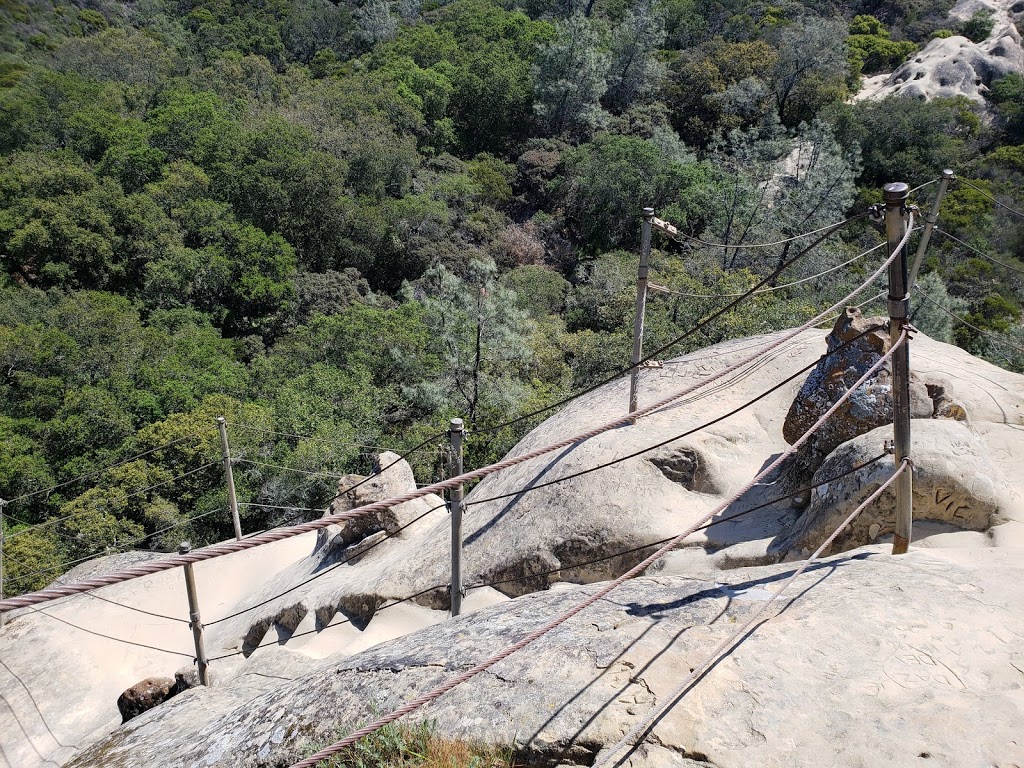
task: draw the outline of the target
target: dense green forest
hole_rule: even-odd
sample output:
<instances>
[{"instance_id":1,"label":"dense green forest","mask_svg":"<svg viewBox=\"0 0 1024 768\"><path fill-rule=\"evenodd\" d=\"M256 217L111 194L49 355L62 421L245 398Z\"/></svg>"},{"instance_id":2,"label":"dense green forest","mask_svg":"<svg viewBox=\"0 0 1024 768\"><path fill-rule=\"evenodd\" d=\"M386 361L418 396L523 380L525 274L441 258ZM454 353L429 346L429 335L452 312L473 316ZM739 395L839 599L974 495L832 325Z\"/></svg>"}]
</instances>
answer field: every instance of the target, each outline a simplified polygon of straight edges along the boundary
<instances>
[{"instance_id":1,"label":"dense green forest","mask_svg":"<svg viewBox=\"0 0 1024 768\"><path fill-rule=\"evenodd\" d=\"M937 35L986 35L992 21L980 16L951 29L948 0L777 0L339 0L0 0L0 495L4 500L6 593L39 588L81 559L133 547L167 550L185 538L200 544L231 537L215 419L227 418L246 532L287 520L289 506L318 508L333 498L337 474L368 471L378 445L401 451L431 437L458 415L470 425L467 467L501 456L539 417L486 433L482 428L532 411L600 380L628 363L641 207L649 205L691 237L733 245L779 240L832 224L878 201L885 181L925 184L949 166L966 182L951 186L932 245L919 284L933 303L916 302L918 327L1005 367L1024 370L1022 330L1024 226L1012 208L1024 210L1024 78L1013 74L990 84L989 102L900 100L848 103L864 75L890 70ZM645 343L649 350L677 336L727 301L716 296L745 291L801 247L800 242L771 249L718 248L656 236L652 280L676 293L651 294ZM844 295L878 264L878 253L807 284L758 295L666 354L679 354L728 338L791 327ZM863 219L820 244L774 282L796 281L852 258L882 240L878 225ZM440 475L442 439L410 457L422 483ZM935 184L912 197L924 209ZM960 326L936 304L970 322Z\"/></svg>"}]
</instances>

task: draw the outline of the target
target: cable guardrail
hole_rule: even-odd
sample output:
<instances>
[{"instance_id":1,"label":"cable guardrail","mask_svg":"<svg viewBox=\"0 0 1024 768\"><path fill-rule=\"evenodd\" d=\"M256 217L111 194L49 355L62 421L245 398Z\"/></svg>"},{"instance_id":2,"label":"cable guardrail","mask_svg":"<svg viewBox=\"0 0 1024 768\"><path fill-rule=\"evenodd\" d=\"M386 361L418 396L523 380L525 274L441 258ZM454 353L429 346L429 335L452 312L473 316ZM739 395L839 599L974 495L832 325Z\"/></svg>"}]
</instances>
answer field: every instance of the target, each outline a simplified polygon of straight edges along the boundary
<instances>
[{"instance_id":1,"label":"cable guardrail","mask_svg":"<svg viewBox=\"0 0 1024 768\"><path fill-rule=\"evenodd\" d=\"M82 481L97 477L113 469L118 468L143 457L159 451L164 450L201 435L202 430L176 439L131 456L104 467L67 480L44 489L33 491L5 500L5 504L8 505L41 495L48 495L56 491Z\"/></svg>"},{"instance_id":2,"label":"cable guardrail","mask_svg":"<svg viewBox=\"0 0 1024 768\"><path fill-rule=\"evenodd\" d=\"M909 213L909 227L896 249L865 282L841 300L798 328L788 332L761 352L744 359L701 381L641 409L582 433L534 450L381 502L377 502L349 511L239 541L225 542L162 560L127 568L118 572L72 584L49 588L33 593L0 600L0 611L46 602L68 595L156 573L183 565L222 556L298 535L347 520L385 510L402 503L475 480L626 425L632 425L639 418L660 409L725 376L789 341L810 328L871 285L888 267L906 244L913 226L913 213Z\"/></svg>"},{"instance_id":3,"label":"cable guardrail","mask_svg":"<svg viewBox=\"0 0 1024 768\"><path fill-rule=\"evenodd\" d=\"M854 221L866 218L868 214L854 216L835 225L809 245L791 258L780 263L769 275L758 282L752 288L703 319L684 333L649 353L634 364L623 367L604 379L560 400L534 411L494 425L472 426L473 434L480 434L497 431L535 417L592 392L658 357L694 334L702 331L712 323L740 304L757 290L775 279L787 268L800 260L815 247L828 237Z\"/></svg>"},{"instance_id":4,"label":"cable guardrail","mask_svg":"<svg viewBox=\"0 0 1024 768\"><path fill-rule=\"evenodd\" d=\"M219 464L219 461L211 461L187 471L169 479L146 487L125 492L118 490L110 494L123 499L132 498L149 492L158 488L166 486ZM6 538L11 539L65 522L95 511L91 509L84 509L62 517L51 518L36 524L27 525L10 534Z\"/></svg>"},{"instance_id":5,"label":"cable guardrail","mask_svg":"<svg viewBox=\"0 0 1024 768\"><path fill-rule=\"evenodd\" d=\"M956 181L973 189L983 196L997 205L1023 219L1024 219L1024 212L1018 210L998 200L995 196L978 186L963 178L957 177Z\"/></svg>"},{"instance_id":6,"label":"cable guardrail","mask_svg":"<svg viewBox=\"0 0 1024 768\"><path fill-rule=\"evenodd\" d=\"M832 544L839 535L911 465L909 459L905 459L884 483L857 507L833 532L781 585L751 616L724 639L686 675L676 688L665 697L664 703L657 706L636 724L598 760L593 763L593 768L600 768L608 764L616 754L626 747L630 747L630 751L641 743L638 738L670 709L699 678L724 654L728 652L760 621L769 608ZM763 621L768 621L773 617L768 617Z\"/></svg>"},{"instance_id":7,"label":"cable guardrail","mask_svg":"<svg viewBox=\"0 0 1024 768\"><path fill-rule=\"evenodd\" d=\"M364 448L383 451L390 449L382 446L350 441L342 441L311 435L280 431L232 421L225 421L226 425L238 428L247 431L256 432L268 435L315 442L330 446Z\"/></svg>"},{"instance_id":8,"label":"cable guardrail","mask_svg":"<svg viewBox=\"0 0 1024 768\"><path fill-rule=\"evenodd\" d=\"M466 502L464 506L468 509L477 505L505 498L520 496L541 488L566 482L580 476L606 468L656 449L722 421L749 407L833 355L853 344L864 335L876 329L872 328L866 330L805 366L768 390L722 416L706 422L683 433L633 453L546 483L528 486L509 493ZM364 557L367 552L373 549L433 512L447 505L443 504L434 506L368 547L359 549L351 556L336 563L283 592L206 624L210 626L232 619L268 604L322 577L348 563L351 559ZM717 387L721 389L733 385L739 379L739 375ZM708 395L706 391L694 399L695 400Z\"/></svg>"},{"instance_id":9,"label":"cable guardrail","mask_svg":"<svg viewBox=\"0 0 1024 768\"><path fill-rule=\"evenodd\" d=\"M750 295L758 295L778 291L815 280L852 264L873 252L885 247L886 243L881 243L871 249L863 252L840 264L810 276L791 282L776 286L771 286L759 289ZM732 298L744 295L741 293L707 294L699 294L679 292L657 284L649 283L648 290L652 293L679 296L679 297L709 299L722 298Z\"/></svg>"},{"instance_id":10,"label":"cable guardrail","mask_svg":"<svg viewBox=\"0 0 1024 768\"><path fill-rule=\"evenodd\" d=\"M944 307L919 288L917 290L927 302L947 315L957 322L976 331L986 337L997 343L1024 353L1024 348L1014 343L1001 338L993 333L975 325Z\"/></svg>"},{"instance_id":11,"label":"cable guardrail","mask_svg":"<svg viewBox=\"0 0 1024 768\"><path fill-rule=\"evenodd\" d=\"M577 604L505 649L384 716L311 756L293 764L290 768L313 768L321 761L334 755L368 735L433 701L452 689L481 673L550 632L610 593L624 582L640 574L693 533L697 526L704 524L735 502L799 450L814 433L823 426L849 398L879 370L908 339L908 330L904 327L895 343L806 431L791 445L728 500L704 515L692 526L668 542L651 555ZM909 231L900 244L901 249L909 236ZM899 252L897 248L890 260Z\"/></svg>"}]
</instances>

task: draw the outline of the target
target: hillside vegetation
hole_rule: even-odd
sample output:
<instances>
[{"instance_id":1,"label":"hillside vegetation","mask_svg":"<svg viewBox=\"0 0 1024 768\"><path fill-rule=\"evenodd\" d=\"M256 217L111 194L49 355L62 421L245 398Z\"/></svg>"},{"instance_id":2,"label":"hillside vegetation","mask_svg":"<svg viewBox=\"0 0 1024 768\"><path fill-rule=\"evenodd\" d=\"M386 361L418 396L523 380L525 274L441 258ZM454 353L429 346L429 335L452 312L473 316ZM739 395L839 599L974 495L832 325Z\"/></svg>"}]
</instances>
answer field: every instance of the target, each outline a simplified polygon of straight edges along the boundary
<instances>
[{"instance_id":1,"label":"hillside vegetation","mask_svg":"<svg viewBox=\"0 0 1024 768\"><path fill-rule=\"evenodd\" d=\"M1012 75L991 84L989 110L982 114L966 101L846 103L862 76L892 68L934 36L981 31L947 28L948 1L762 3L755 0L508 0L367 0L141 0L137 2L0 0L0 498L17 500L5 506L5 593L39 588L81 559L130 547L169 549L185 538L198 545L231 536L215 418L227 418L242 502L246 532L296 517L284 507L321 507L334 495L337 474L368 471L377 446L408 448L443 430L452 415L470 423L467 467L500 457L540 416L488 433L478 428L524 415L608 376L628 363L641 207L650 205L687 235L730 245L780 240L834 223L878 200L881 183L925 184L948 166L973 186L954 183L943 207L940 226L958 240L936 234L919 284L933 301L976 326L965 326L920 300L916 325L1005 367L1024 371L1024 338L1021 323L1023 226L1024 194L1024 78ZM810 241L766 249L713 248L658 237L651 279L677 293L651 295L645 346L654 350L726 302L709 296L743 292ZM812 282L755 297L666 355L796 324L842 296L870 272L873 256ZM877 225L861 220L816 247L774 282L790 282L846 261L881 240ZM440 437L411 457L421 481L443 471ZM913 197L925 207L934 184Z\"/></svg>"}]
</instances>

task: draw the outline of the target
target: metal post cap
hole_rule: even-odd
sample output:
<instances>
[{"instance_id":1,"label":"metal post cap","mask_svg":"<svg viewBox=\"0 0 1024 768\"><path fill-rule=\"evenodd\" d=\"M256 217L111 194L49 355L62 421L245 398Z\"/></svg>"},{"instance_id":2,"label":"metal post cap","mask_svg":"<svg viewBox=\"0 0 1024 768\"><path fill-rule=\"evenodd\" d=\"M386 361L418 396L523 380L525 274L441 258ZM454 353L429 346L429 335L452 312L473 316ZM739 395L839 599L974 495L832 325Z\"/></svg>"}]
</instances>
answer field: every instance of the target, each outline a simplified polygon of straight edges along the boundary
<instances>
[{"instance_id":1,"label":"metal post cap","mask_svg":"<svg viewBox=\"0 0 1024 768\"><path fill-rule=\"evenodd\" d=\"M887 202L902 201L909 195L909 187L906 183L900 182L891 182L883 186L883 194L884 198Z\"/></svg>"},{"instance_id":2,"label":"metal post cap","mask_svg":"<svg viewBox=\"0 0 1024 768\"><path fill-rule=\"evenodd\" d=\"M643 210L643 218L652 218L655 213L655 209L651 207L645 207Z\"/></svg>"},{"instance_id":3,"label":"metal post cap","mask_svg":"<svg viewBox=\"0 0 1024 768\"><path fill-rule=\"evenodd\" d=\"M452 418L450 421L450 429L453 431L463 431L464 424L463 419L459 418Z\"/></svg>"},{"instance_id":4,"label":"metal post cap","mask_svg":"<svg viewBox=\"0 0 1024 768\"><path fill-rule=\"evenodd\" d=\"M942 176L947 179L952 179L956 176L952 169L943 169Z\"/></svg>"},{"instance_id":5,"label":"metal post cap","mask_svg":"<svg viewBox=\"0 0 1024 768\"><path fill-rule=\"evenodd\" d=\"M191 550L191 546L190 542L182 542L179 546L178 550L179 554L188 554Z\"/></svg>"},{"instance_id":6,"label":"metal post cap","mask_svg":"<svg viewBox=\"0 0 1024 768\"><path fill-rule=\"evenodd\" d=\"M218 416L216 420L218 424L225 423L225 417L222 416Z\"/></svg>"}]
</instances>

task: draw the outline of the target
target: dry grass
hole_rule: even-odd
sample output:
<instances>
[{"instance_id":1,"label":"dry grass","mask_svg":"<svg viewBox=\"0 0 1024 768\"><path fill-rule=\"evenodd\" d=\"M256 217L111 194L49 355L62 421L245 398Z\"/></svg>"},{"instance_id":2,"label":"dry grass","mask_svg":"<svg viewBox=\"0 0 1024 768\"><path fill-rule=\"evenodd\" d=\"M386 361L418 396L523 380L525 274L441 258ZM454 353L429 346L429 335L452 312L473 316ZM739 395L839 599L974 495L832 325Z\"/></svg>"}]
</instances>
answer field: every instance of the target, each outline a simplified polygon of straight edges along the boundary
<instances>
[{"instance_id":1,"label":"dry grass","mask_svg":"<svg viewBox=\"0 0 1024 768\"><path fill-rule=\"evenodd\" d=\"M462 741L446 739L438 736L433 722L425 722L417 724L392 723L371 734L321 765L325 768L516 768L511 751L507 749ZM318 748L309 750L311 755Z\"/></svg>"}]
</instances>

